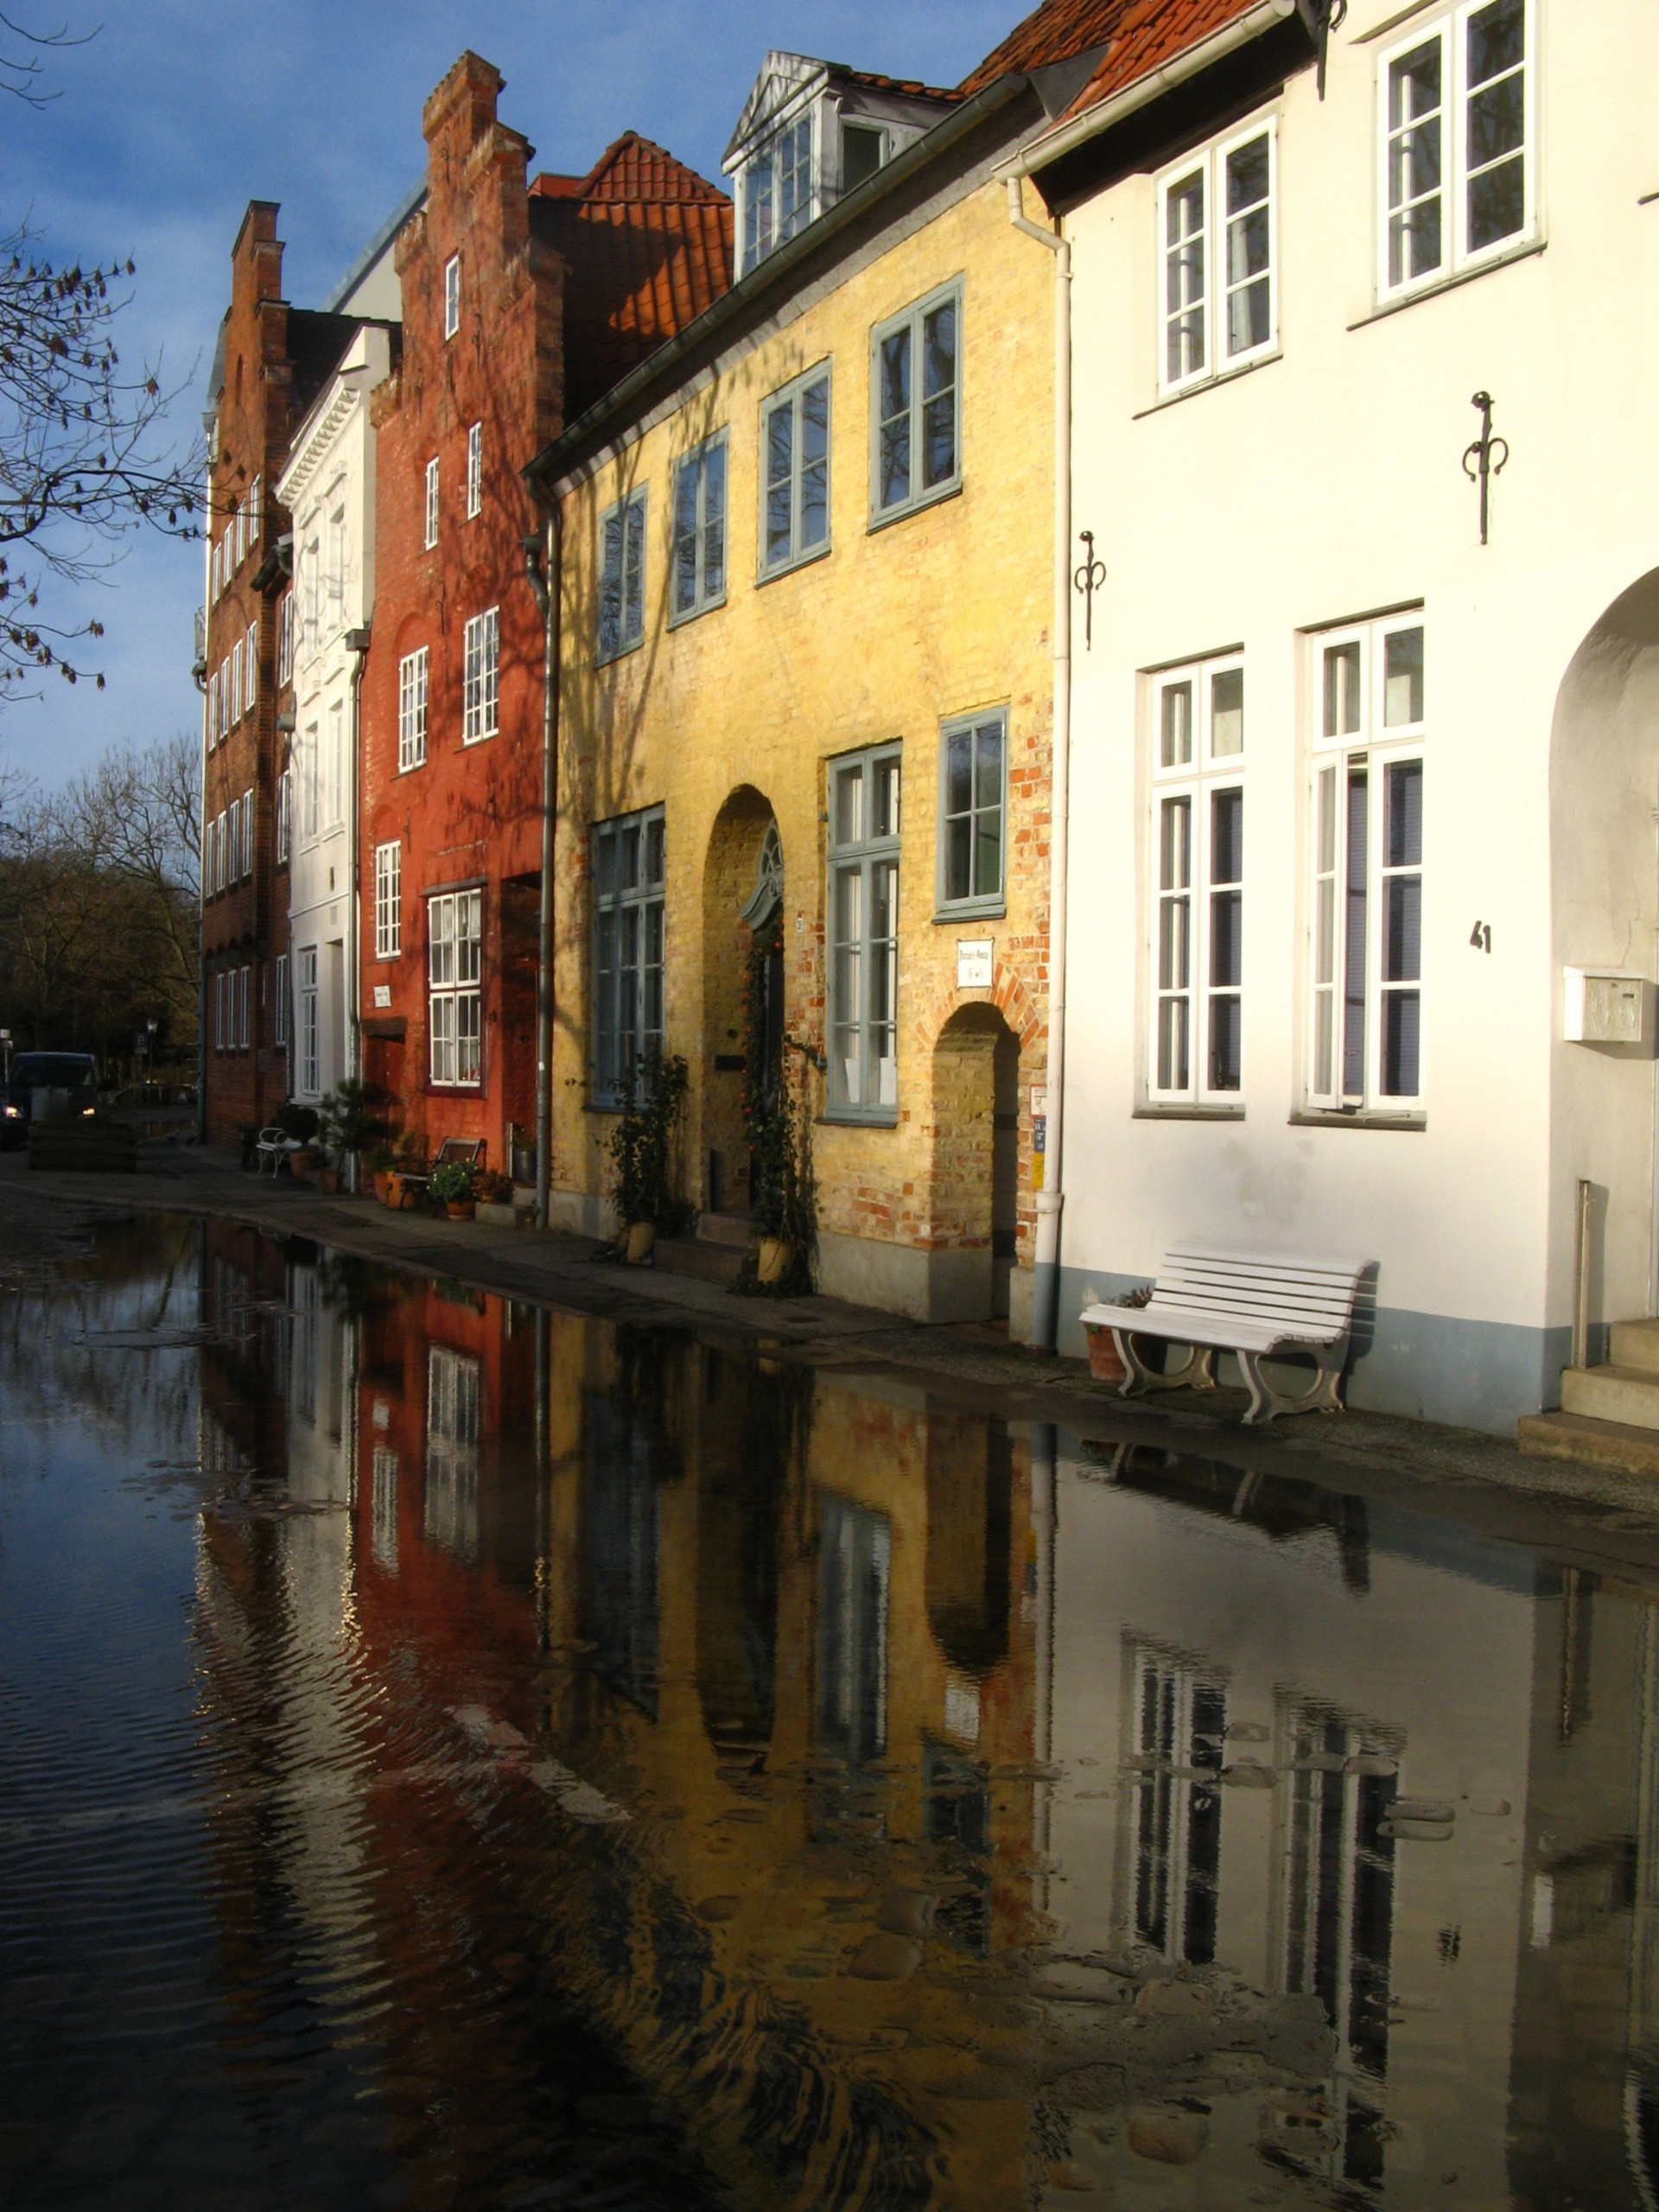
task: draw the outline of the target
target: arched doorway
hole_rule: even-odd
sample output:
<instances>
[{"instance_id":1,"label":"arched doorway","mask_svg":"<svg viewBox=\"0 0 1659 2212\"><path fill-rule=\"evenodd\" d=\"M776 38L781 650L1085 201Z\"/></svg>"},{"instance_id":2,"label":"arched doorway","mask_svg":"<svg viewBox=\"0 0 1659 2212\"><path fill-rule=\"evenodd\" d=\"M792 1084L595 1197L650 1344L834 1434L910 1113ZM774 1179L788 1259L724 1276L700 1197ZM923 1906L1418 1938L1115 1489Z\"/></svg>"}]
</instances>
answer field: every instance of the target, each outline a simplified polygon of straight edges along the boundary
<instances>
[{"instance_id":1,"label":"arched doorway","mask_svg":"<svg viewBox=\"0 0 1659 2212\"><path fill-rule=\"evenodd\" d=\"M1557 694L1551 733L1549 802L1553 983L1566 968L1653 979L1655 930L1659 927L1659 859L1655 825L1659 803L1659 569L1624 590L1601 614L1575 652ZM1556 1021L1550 1107L1550 1311L1558 1321L1570 1310L1575 1255L1575 1184L1582 1177L1596 1186L1589 1303L1593 1321L1612 1321L1659 1311L1659 1192L1654 1185L1659 1127L1651 1029L1640 1044L1564 1042Z\"/></svg>"},{"instance_id":2,"label":"arched doorway","mask_svg":"<svg viewBox=\"0 0 1659 2212\"><path fill-rule=\"evenodd\" d=\"M783 854L772 807L762 794L750 786L739 786L721 806L710 835L703 881L704 1046L702 1204L706 1215L746 1217L750 1201L748 1141L742 1110L745 1074L753 1030L765 1078L775 1081L781 1065L785 1020L785 965L783 943Z\"/></svg>"},{"instance_id":3,"label":"arched doorway","mask_svg":"<svg viewBox=\"0 0 1659 2212\"><path fill-rule=\"evenodd\" d=\"M936 1249L955 1250L962 1258L950 1270L950 1313L938 1313L938 1319L1007 1319L1017 1246L1020 1043L996 1006L978 1001L957 1009L944 1023L934 1048L932 1068L933 1173L932 1222Z\"/></svg>"}]
</instances>

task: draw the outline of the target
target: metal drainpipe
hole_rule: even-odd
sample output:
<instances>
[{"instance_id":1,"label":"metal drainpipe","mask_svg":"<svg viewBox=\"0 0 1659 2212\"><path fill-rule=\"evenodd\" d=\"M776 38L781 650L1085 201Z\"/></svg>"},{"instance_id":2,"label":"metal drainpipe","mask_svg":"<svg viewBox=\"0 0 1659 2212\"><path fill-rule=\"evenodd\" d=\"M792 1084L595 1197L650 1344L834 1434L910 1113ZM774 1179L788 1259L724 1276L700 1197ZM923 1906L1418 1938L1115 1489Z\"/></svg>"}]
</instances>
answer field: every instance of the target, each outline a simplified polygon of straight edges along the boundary
<instances>
[{"instance_id":1,"label":"metal drainpipe","mask_svg":"<svg viewBox=\"0 0 1659 2212\"><path fill-rule=\"evenodd\" d=\"M348 1075L360 1078L362 1067L360 1019L361 875L360 801L361 685L372 633L369 626L346 632L345 644L353 654L350 790L346 814L351 839L349 924L349 956L346 965ZM348 1163L348 1188L356 1194L359 1179L358 1154L351 1154Z\"/></svg>"},{"instance_id":2,"label":"metal drainpipe","mask_svg":"<svg viewBox=\"0 0 1659 2212\"><path fill-rule=\"evenodd\" d=\"M1036 1196L1036 1242L1030 1343L1033 1348L1053 1349L1058 1321L1063 1158L1071 694L1071 252L1067 240L1028 219L1023 212L1023 178L1007 177L1009 219L1014 227L1046 247L1055 257L1055 414L1052 647L1053 671L1046 1132L1043 1188Z\"/></svg>"},{"instance_id":3,"label":"metal drainpipe","mask_svg":"<svg viewBox=\"0 0 1659 2212\"><path fill-rule=\"evenodd\" d=\"M203 417L209 441L203 505L204 547L203 673L198 683L203 696L200 760L201 763L198 846L198 1000L199 1005L197 1137L200 1143L206 1144L207 1132L208 994L206 959L206 897L205 893L207 741L207 690L212 673L211 653L213 556L213 457L216 444L216 413Z\"/></svg>"},{"instance_id":4,"label":"metal drainpipe","mask_svg":"<svg viewBox=\"0 0 1659 2212\"><path fill-rule=\"evenodd\" d=\"M543 537L526 536L523 542L526 573L544 623L542 834L538 920L535 1217L537 1228L549 1228L552 1122L552 1054L554 1006L555 890L559 691L560 510L556 497L547 503Z\"/></svg>"}]
</instances>

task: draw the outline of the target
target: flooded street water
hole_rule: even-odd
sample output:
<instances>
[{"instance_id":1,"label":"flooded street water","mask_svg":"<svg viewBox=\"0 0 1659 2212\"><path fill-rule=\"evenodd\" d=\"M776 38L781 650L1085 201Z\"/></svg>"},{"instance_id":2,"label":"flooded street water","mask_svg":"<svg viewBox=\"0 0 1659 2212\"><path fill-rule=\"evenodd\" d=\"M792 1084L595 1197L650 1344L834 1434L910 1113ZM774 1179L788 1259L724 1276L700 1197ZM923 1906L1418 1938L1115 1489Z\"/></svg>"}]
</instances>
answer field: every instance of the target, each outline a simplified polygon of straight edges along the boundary
<instances>
[{"instance_id":1,"label":"flooded street water","mask_svg":"<svg viewBox=\"0 0 1659 2212\"><path fill-rule=\"evenodd\" d=\"M0 2198L8 2206L944 2208L1653 2207L1659 2164L1659 1569L1590 1572L1562 1542L1504 1539L1407 1503L999 1420L879 1370L809 1366L395 1275L229 1224L157 1219L111 1225L36 1294L0 1300ZM1624 1516L1635 1550L1659 1560L1655 1522Z\"/></svg>"}]
</instances>

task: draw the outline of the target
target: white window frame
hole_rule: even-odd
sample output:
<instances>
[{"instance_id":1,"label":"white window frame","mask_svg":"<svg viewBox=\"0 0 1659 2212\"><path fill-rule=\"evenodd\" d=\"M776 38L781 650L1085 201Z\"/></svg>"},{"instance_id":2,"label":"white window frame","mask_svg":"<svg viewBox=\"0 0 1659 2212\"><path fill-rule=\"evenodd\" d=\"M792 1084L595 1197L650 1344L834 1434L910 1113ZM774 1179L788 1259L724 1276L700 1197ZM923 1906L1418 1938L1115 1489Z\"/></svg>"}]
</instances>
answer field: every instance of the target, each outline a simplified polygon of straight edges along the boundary
<instances>
[{"instance_id":1,"label":"white window frame","mask_svg":"<svg viewBox=\"0 0 1659 2212\"><path fill-rule=\"evenodd\" d=\"M399 660L398 772L406 772L424 764L427 754L429 690L429 648L424 645Z\"/></svg>"},{"instance_id":2,"label":"white window frame","mask_svg":"<svg viewBox=\"0 0 1659 2212\"><path fill-rule=\"evenodd\" d=\"M959 492L963 480L964 282L959 275L872 328L869 360L870 427L869 486L871 530L892 523ZM942 395L927 396L918 365L925 363L925 337L927 321L947 307L955 309L953 380L950 385L953 442L953 468L936 482L917 488L926 412ZM882 498L883 432L900 420L899 413L884 418L883 350L893 339L908 332L908 399L904 411L908 457L909 490L887 503Z\"/></svg>"},{"instance_id":3,"label":"white window frame","mask_svg":"<svg viewBox=\"0 0 1659 2212\"><path fill-rule=\"evenodd\" d=\"M1423 948L1423 802L1426 783L1427 714L1409 718L1413 705L1427 706L1428 633L1421 607L1310 635L1310 713L1306 968L1304 1103L1308 1112L1374 1121L1421 1120L1426 1111ZM1416 857L1391 861L1388 842L1399 771L1418 770ZM1398 1088L1399 1066L1391 1067L1385 1007L1392 998L1414 1001L1415 1089ZM1407 718L1390 721L1389 639L1419 639L1421 700L1412 695L1408 664L1393 675ZM1398 965L1417 971L1389 976L1391 911L1397 883L1406 938ZM1353 678L1327 699L1327 656L1343 656ZM1353 840L1363 830L1365 877L1357 892L1352 880ZM1351 1034L1355 1007L1359 1009L1361 1035ZM1363 804L1355 798L1363 778Z\"/></svg>"},{"instance_id":4,"label":"white window frame","mask_svg":"<svg viewBox=\"0 0 1659 2212\"><path fill-rule=\"evenodd\" d=\"M1274 356L1280 351L1277 115L1268 113L1201 147L1161 172L1155 183L1158 318L1158 388L1161 397L1195 389ZM1265 203L1257 200L1234 217L1226 209L1229 157L1265 137L1268 146L1268 190ZM1235 223L1265 208L1268 257L1265 268L1250 270L1236 284L1230 281L1230 238ZM1234 296L1265 281L1268 293L1267 335L1235 346L1231 341L1230 306ZM1173 306L1170 296L1171 264L1178 244L1189 247L1196 238L1203 256L1203 283L1196 298L1187 293ZM1170 327L1178 313L1184 318L1197 313L1204 358L1199 364L1172 370L1169 351ZM1198 229L1173 242L1170 237L1171 198L1197 177L1201 182L1204 217Z\"/></svg>"},{"instance_id":5,"label":"white window frame","mask_svg":"<svg viewBox=\"0 0 1659 2212\"><path fill-rule=\"evenodd\" d=\"M499 607L492 607L467 620L464 632L462 744L470 745L496 735L499 729Z\"/></svg>"},{"instance_id":6,"label":"white window frame","mask_svg":"<svg viewBox=\"0 0 1659 2212\"><path fill-rule=\"evenodd\" d=\"M1469 215L1469 114L1471 99L1481 90L1468 86L1468 30L1471 21L1491 4L1491 0L1463 0L1465 3L1413 26L1377 54L1376 83L1377 236L1376 272L1378 302L1402 299L1444 284L1455 277L1531 247L1540 237L1537 0L1522 0L1522 219L1520 227L1483 246L1471 245ZM1395 66L1431 46L1439 46L1441 105L1421 119L1439 121L1440 140L1439 189L1421 194L1412 205L1439 204L1440 255L1434 265L1394 280L1391 272L1391 240L1396 210L1391 204L1393 142L1410 127L1394 128L1391 118L1392 77Z\"/></svg>"},{"instance_id":7,"label":"white window frame","mask_svg":"<svg viewBox=\"0 0 1659 2212\"><path fill-rule=\"evenodd\" d=\"M246 634L244 665L244 710L251 713L257 705L258 685L258 639L257 621L249 625Z\"/></svg>"},{"instance_id":8,"label":"white window frame","mask_svg":"<svg viewBox=\"0 0 1659 2212\"><path fill-rule=\"evenodd\" d=\"M290 841L291 768L285 768L276 776L275 786L276 817L275 826L275 861L277 865L285 864L289 859Z\"/></svg>"},{"instance_id":9,"label":"white window frame","mask_svg":"<svg viewBox=\"0 0 1659 2212\"><path fill-rule=\"evenodd\" d=\"M294 594L291 586L283 595L278 606L277 634L276 677L279 687L292 680L295 614Z\"/></svg>"},{"instance_id":10,"label":"white window frame","mask_svg":"<svg viewBox=\"0 0 1659 2212\"><path fill-rule=\"evenodd\" d=\"M461 274L460 255L451 255L445 264L443 273L443 335L446 342L456 335L460 327Z\"/></svg>"},{"instance_id":11,"label":"white window frame","mask_svg":"<svg viewBox=\"0 0 1659 2212\"><path fill-rule=\"evenodd\" d=\"M661 1052L664 1033L665 930L665 812L658 805L594 825L594 1104L606 1109L621 1107L626 1073Z\"/></svg>"},{"instance_id":12,"label":"white window frame","mask_svg":"<svg viewBox=\"0 0 1659 2212\"><path fill-rule=\"evenodd\" d=\"M333 701L328 709L327 817L326 827L333 830L344 825L346 807L346 748L344 702Z\"/></svg>"},{"instance_id":13,"label":"white window frame","mask_svg":"<svg viewBox=\"0 0 1659 2212\"><path fill-rule=\"evenodd\" d=\"M596 613L596 664L603 665L642 645L645 633L645 602L647 577L648 488L642 486L605 511L600 523L601 569Z\"/></svg>"},{"instance_id":14,"label":"white window frame","mask_svg":"<svg viewBox=\"0 0 1659 2212\"><path fill-rule=\"evenodd\" d=\"M221 817L223 848L220 856L220 887L227 887L237 880L237 863L239 855L240 829L240 800L233 798Z\"/></svg>"},{"instance_id":15,"label":"white window frame","mask_svg":"<svg viewBox=\"0 0 1659 2212\"><path fill-rule=\"evenodd\" d=\"M319 948L314 945L298 948L296 962L296 1021L298 1062L295 1084L296 1096L316 1096L320 1091Z\"/></svg>"},{"instance_id":16,"label":"white window frame","mask_svg":"<svg viewBox=\"0 0 1659 2212\"><path fill-rule=\"evenodd\" d=\"M762 582L828 555L832 549L831 458L834 399L830 362L825 359L766 398L761 404L758 462L760 512L757 532L758 572ZM814 461L804 457L808 401L822 387L823 397L822 456ZM804 537L807 521L804 497L810 475L822 474L823 524L821 534L809 542ZM774 480L772 472L779 457L774 449L774 423L786 423L788 469ZM787 546L782 552L773 552L774 505L787 506Z\"/></svg>"},{"instance_id":17,"label":"white window frame","mask_svg":"<svg viewBox=\"0 0 1659 2212\"><path fill-rule=\"evenodd\" d=\"M251 787L245 791L242 800L242 834L240 863L240 874L245 878L251 878L254 872L254 789Z\"/></svg>"},{"instance_id":18,"label":"white window frame","mask_svg":"<svg viewBox=\"0 0 1659 2212\"><path fill-rule=\"evenodd\" d=\"M251 1043L252 1012L251 969L251 965L243 965L238 972L237 995L238 1003L238 1048L244 1051L250 1050Z\"/></svg>"},{"instance_id":19,"label":"white window frame","mask_svg":"<svg viewBox=\"0 0 1659 2212\"><path fill-rule=\"evenodd\" d=\"M234 537L234 550L232 569L239 568L245 556L246 545L246 511L245 503L233 505L232 512L232 529Z\"/></svg>"},{"instance_id":20,"label":"white window frame","mask_svg":"<svg viewBox=\"0 0 1659 2212\"><path fill-rule=\"evenodd\" d=\"M244 642L239 636L233 644L230 658L231 677L230 683L230 719L232 724L240 719L243 710L242 691L244 651Z\"/></svg>"},{"instance_id":21,"label":"white window frame","mask_svg":"<svg viewBox=\"0 0 1659 2212\"><path fill-rule=\"evenodd\" d=\"M448 1089L481 1089L481 1054L482 889L476 887L431 895L428 898L429 1010L429 1063L431 1084Z\"/></svg>"},{"instance_id":22,"label":"white window frame","mask_svg":"<svg viewBox=\"0 0 1659 2212\"><path fill-rule=\"evenodd\" d=\"M261 479L257 474L251 481L247 503L247 531L250 549L257 551L261 520Z\"/></svg>"},{"instance_id":23,"label":"white window frame","mask_svg":"<svg viewBox=\"0 0 1659 2212\"><path fill-rule=\"evenodd\" d=\"M1008 712L1005 707L950 719L940 724L937 907L940 919L1000 915L1006 911L1008 831ZM996 817L996 882L984 888L976 885L982 820L992 813ZM966 823L969 889L953 896L950 888L953 824ZM965 744L968 753L969 784L967 808L953 808L952 750ZM994 794L985 791L979 740L995 731L997 747Z\"/></svg>"},{"instance_id":24,"label":"white window frame","mask_svg":"<svg viewBox=\"0 0 1659 2212\"><path fill-rule=\"evenodd\" d=\"M894 742L833 758L827 763L829 823L828 977L829 1078L826 1120L888 1126L898 1119L899 964L903 746Z\"/></svg>"},{"instance_id":25,"label":"white window frame","mask_svg":"<svg viewBox=\"0 0 1659 2212\"><path fill-rule=\"evenodd\" d=\"M275 1048L286 1052L289 1042L289 956L285 953L276 956L274 965L272 1022L272 1042Z\"/></svg>"},{"instance_id":26,"label":"white window frame","mask_svg":"<svg viewBox=\"0 0 1659 2212\"><path fill-rule=\"evenodd\" d=\"M721 429L679 459L674 473L673 539L670 566L670 626L685 622L726 602L729 563L729 453L728 434Z\"/></svg>"},{"instance_id":27,"label":"white window frame","mask_svg":"<svg viewBox=\"0 0 1659 2212\"><path fill-rule=\"evenodd\" d=\"M426 465L424 481L424 549L432 550L438 544L440 512L440 466L438 457L433 456Z\"/></svg>"},{"instance_id":28,"label":"white window frame","mask_svg":"<svg viewBox=\"0 0 1659 2212\"><path fill-rule=\"evenodd\" d=\"M398 958L401 953L401 842L393 841L376 846L374 858L375 957L380 961Z\"/></svg>"},{"instance_id":29,"label":"white window frame","mask_svg":"<svg viewBox=\"0 0 1659 2212\"><path fill-rule=\"evenodd\" d=\"M469 519L478 517L482 508L482 424L478 423L469 426L467 434L466 493L466 516Z\"/></svg>"},{"instance_id":30,"label":"white window frame","mask_svg":"<svg viewBox=\"0 0 1659 2212\"><path fill-rule=\"evenodd\" d=\"M1248 688L1243 656L1232 653L1160 670L1149 678L1146 1032L1143 1057L1146 1102L1151 1105L1243 1110L1245 1093L1243 930L1248 886ZM1221 806L1230 804L1232 852L1226 852ZM1217 974L1217 964L1230 955L1228 973ZM1225 1052L1230 1064L1217 1075L1218 1058Z\"/></svg>"},{"instance_id":31,"label":"white window frame","mask_svg":"<svg viewBox=\"0 0 1659 2212\"><path fill-rule=\"evenodd\" d=\"M216 670L210 671L206 686L206 749L210 753L214 749L219 741L219 691Z\"/></svg>"},{"instance_id":32,"label":"white window frame","mask_svg":"<svg viewBox=\"0 0 1659 2212\"><path fill-rule=\"evenodd\" d=\"M223 1052L226 1048L226 971L220 969L213 976L214 1049L216 1052Z\"/></svg>"}]
</instances>

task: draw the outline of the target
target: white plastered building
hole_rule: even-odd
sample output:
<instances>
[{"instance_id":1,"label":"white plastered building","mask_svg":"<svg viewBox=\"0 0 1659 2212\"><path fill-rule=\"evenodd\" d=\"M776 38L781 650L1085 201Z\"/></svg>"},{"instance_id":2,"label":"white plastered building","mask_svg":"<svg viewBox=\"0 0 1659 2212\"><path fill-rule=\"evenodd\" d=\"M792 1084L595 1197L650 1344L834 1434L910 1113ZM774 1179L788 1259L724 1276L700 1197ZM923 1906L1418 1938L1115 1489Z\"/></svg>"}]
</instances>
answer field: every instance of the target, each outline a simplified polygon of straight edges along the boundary
<instances>
[{"instance_id":1,"label":"white plastered building","mask_svg":"<svg viewBox=\"0 0 1659 2212\"><path fill-rule=\"evenodd\" d=\"M1574 1306L1579 1181L1592 1184L1587 1300L1593 1325L1659 1311L1659 1190L1653 994L1659 891L1659 423L1650 391L1659 299L1659 151L1649 92L1659 78L1659 13L1641 0L1573 9L1563 0L1355 0L1329 38L1323 80L1295 0L1214 0L1194 41L1141 70L1115 57L1026 162L1071 249L1073 561L1096 560L1091 607L1074 602L1060 1345L1081 1351L1080 1309L1149 1280L1179 1236L1374 1262L1375 1313L1361 1314L1350 1402L1497 1430L1557 1400ZM1483 543L1479 440L1489 427L1488 533Z\"/></svg>"},{"instance_id":2,"label":"white plastered building","mask_svg":"<svg viewBox=\"0 0 1659 2212\"><path fill-rule=\"evenodd\" d=\"M375 435L370 419L369 395L391 370L391 336L385 327L365 323L358 332L296 434L276 494L293 517L292 639L295 727L290 737L287 818L289 865L290 1085L296 1099L315 1103L346 1077L358 1074L356 978L360 970L359 931L374 927L375 884L354 885L356 834L357 690L374 602Z\"/></svg>"}]
</instances>

